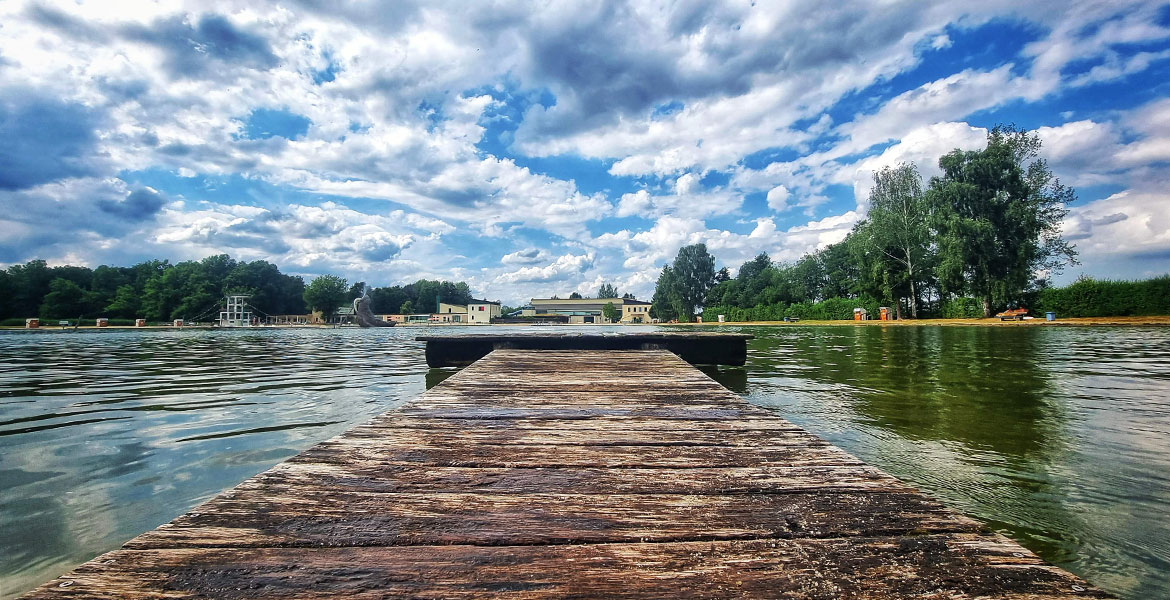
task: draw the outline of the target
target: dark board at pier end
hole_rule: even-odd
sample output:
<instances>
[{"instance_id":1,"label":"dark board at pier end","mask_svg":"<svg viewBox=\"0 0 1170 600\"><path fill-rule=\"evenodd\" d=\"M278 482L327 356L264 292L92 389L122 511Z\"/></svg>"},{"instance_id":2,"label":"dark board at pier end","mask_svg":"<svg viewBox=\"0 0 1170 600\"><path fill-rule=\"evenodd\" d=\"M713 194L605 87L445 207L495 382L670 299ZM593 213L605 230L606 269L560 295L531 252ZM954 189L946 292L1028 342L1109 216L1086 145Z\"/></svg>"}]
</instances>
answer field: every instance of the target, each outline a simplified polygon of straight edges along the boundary
<instances>
[{"instance_id":1,"label":"dark board at pier end","mask_svg":"<svg viewBox=\"0 0 1170 600\"><path fill-rule=\"evenodd\" d=\"M426 359L429 367L460 367L469 365L497 349L548 350L668 350L691 364L723 365L740 366L745 365L747 340L754 338L750 334L699 333L652 333L646 334L592 335L568 334L420 336L416 340L426 342Z\"/></svg>"}]
</instances>

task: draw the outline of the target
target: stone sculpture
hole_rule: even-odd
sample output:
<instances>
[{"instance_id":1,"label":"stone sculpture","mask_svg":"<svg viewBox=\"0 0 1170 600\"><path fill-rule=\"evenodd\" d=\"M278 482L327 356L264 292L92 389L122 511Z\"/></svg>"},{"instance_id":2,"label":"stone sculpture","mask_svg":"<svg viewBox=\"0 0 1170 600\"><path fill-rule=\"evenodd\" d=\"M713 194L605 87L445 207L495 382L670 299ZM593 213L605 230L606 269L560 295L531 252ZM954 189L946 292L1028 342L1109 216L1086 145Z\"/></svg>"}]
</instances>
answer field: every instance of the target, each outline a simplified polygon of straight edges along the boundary
<instances>
[{"instance_id":1,"label":"stone sculpture","mask_svg":"<svg viewBox=\"0 0 1170 600\"><path fill-rule=\"evenodd\" d=\"M355 299L353 303L355 318L360 327L393 327L396 323L386 321L379 318L373 314L370 307L372 302L367 293L363 293L363 296Z\"/></svg>"}]
</instances>

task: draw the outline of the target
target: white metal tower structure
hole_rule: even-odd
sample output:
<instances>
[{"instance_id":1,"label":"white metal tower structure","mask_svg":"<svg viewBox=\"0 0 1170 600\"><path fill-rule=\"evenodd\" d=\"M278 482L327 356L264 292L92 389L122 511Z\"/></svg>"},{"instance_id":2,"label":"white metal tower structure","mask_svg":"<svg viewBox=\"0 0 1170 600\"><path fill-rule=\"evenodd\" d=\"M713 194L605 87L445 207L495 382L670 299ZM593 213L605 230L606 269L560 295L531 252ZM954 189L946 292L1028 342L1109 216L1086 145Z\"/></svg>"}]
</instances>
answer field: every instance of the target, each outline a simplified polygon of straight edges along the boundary
<instances>
[{"instance_id":1,"label":"white metal tower structure","mask_svg":"<svg viewBox=\"0 0 1170 600\"><path fill-rule=\"evenodd\" d=\"M250 297L246 295L229 295L227 299L225 310L220 312L219 323L219 327L248 327L252 326L252 313L247 308L247 304L246 299Z\"/></svg>"}]
</instances>

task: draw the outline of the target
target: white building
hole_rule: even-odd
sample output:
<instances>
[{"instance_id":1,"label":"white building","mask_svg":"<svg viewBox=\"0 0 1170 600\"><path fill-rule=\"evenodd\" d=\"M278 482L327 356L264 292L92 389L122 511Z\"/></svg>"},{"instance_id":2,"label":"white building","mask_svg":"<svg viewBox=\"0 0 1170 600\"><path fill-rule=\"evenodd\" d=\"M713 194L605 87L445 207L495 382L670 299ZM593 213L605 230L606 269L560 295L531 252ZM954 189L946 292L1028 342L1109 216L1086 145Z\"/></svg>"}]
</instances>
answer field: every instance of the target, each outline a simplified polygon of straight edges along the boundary
<instances>
[{"instance_id":1,"label":"white building","mask_svg":"<svg viewBox=\"0 0 1170 600\"><path fill-rule=\"evenodd\" d=\"M467 306L467 322L473 324L490 324L491 319L501 317L501 305L497 302L493 302L485 300L473 300Z\"/></svg>"}]
</instances>

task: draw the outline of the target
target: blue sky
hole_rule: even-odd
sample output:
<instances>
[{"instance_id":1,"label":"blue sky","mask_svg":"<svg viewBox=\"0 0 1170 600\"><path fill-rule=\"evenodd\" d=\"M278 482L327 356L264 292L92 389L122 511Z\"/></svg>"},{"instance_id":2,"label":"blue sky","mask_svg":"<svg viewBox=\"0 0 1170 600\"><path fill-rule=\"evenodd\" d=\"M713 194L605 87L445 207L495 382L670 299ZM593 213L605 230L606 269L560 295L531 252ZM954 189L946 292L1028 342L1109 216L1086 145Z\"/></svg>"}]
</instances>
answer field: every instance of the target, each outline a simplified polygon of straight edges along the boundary
<instances>
[{"instance_id":1,"label":"blue sky","mask_svg":"<svg viewBox=\"0 0 1170 600\"><path fill-rule=\"evenodd\" d=\"M1063 228L1083 260L1057 277L1144 277L1170 272L1170 5L1160 2L874 2L481 3L411 2L334 4L306 0L289 2L0 2L0 265L42 258L56 264L128 264L149 258L184 260L225 252L243 260L265 259L306 277L328 272L382 286L426 277L468 281L477 294L514 304L534 296L594 292L603 281L647 298L659 270L682 245L704 241L721 264L734 268L761 250L786 261L840 240L865 213L873 170L911 161L929 178L945 151L982 147L987 127L1010 122L1039 132L1050 167L1079 193Z\"/></svg>"}]
</instances>

